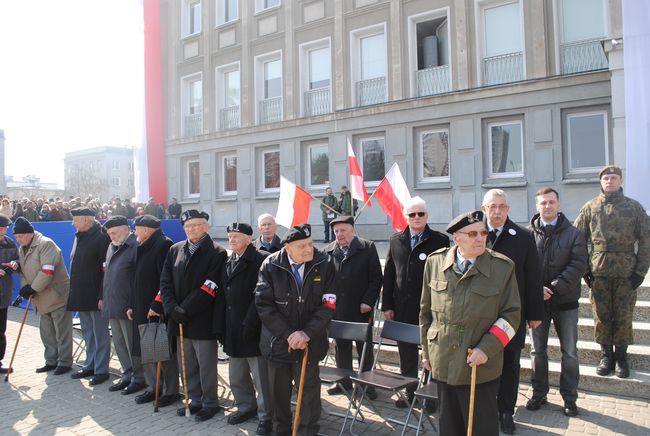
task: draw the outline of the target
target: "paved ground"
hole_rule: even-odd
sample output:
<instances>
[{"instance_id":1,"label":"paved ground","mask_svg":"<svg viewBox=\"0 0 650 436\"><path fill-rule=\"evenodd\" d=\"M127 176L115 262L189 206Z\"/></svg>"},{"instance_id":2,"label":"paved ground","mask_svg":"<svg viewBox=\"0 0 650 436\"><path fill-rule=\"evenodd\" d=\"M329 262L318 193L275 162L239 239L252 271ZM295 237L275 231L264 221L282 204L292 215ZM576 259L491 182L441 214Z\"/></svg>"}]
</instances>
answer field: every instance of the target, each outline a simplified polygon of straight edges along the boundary
<instances>
[{"instance_id":1,"label":"paved ground","mask_svg":"<svg viewBox=\"0 0 650 436\"><path fill-rule=\"evenodd\" d=\"M160 409L159 413L154 414L150 405L135 405L132 397L108 392L108 382L93 388L85 381L71 380L68 375L59 376L35 374L34 369L42 364L42 347L38 332L36 315L30 314L24 329L14 365L15 370L8 383L0 382L0 395L3 412L0 416L0 435L39 435L151 434L194 434L245 435L254 434L257 423L251 422L239 427L227 425L223 413L205 423L198 423L175 415L175 406ZM515 418L518 424L518 435L537 435L541 433L564 434L597 434L647 435L650 427L650 405L648 401L585 393L580 393L579 402L580 416L569 419L561 414L561 397L554 389L549 397L550 404L535 412L529 412L523 407L530 392L529 386L522 386ZM388 426L368 412L366 422L354 428L365 435L382 435L399 434L398 430ZM8 347L5 365L9 363L23 310L9 308ZM339 418L323 415L321 432L328 435L337 435L341 422ZM330 397L322 390L325 411L342 411L346 404L341 397ZM392 399L380 395L379 407L391 417L401 412L393 407ZM227 368L225 364L219 368L220 374L227 376ZM117 361L112 361L112 368L117 369ZM226 399L223 404L230 405L230 400ZM428 426L426 434L433 434ZM226 416L233 412L225 411Z\"/></svg>"}]
</instances>

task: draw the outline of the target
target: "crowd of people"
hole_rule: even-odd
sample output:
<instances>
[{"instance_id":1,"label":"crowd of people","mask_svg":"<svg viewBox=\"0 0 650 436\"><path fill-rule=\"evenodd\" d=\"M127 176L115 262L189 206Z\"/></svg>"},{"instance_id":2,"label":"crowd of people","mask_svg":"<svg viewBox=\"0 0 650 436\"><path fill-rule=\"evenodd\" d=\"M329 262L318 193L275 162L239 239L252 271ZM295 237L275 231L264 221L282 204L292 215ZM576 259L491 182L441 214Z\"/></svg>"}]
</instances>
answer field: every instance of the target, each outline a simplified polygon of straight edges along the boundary
<instances>
[{"instance_id":1,"label":"crowd of people","mask_svg":"<svg viewBox=\"0 0 650 436\"><path fill-rule=\"evenodd\" d=\"M217 397L217 343L229 354L229 379L237 410L226 419L232 426L258 417L257 435L291 435L291 390L304 379L299 435L317 435L321 411L321 394L318 364L329 351L327 328L332 319L368 323L377 304L385 319L419 326L421 347L398 343L401 374L417 379L422 366L438 385L439 403L424 404L428 414L438 410L440 435L467 434L471 370L477 368L473 425L483 435L513 434L516 429L513 418L519 385L520 361L527 328L532 332L532 397L525 406L533 411L545 406L549 389L547 347L550 323L555 325L562 351L560 388L565 416L576 416L579 379L577 347L578 302L582 278L591 289L596 340L603 348L597 374L629 377L626 347L631 344L635 289L641 285L650 264L649 218L639 203L622 194L622 170L610 164L600 172L601 194L584 205L573 225L561 211L559 193L550 186L535 193L536 212L526 229L509 219L508 193L497 188L486 192L479 210L462 213L449 223L444 234L429 228L427 204L421 197L413 197L403 210L408 227L391 236L383 272L375 243L356 235L352 198L345 209L336 198L327 204L323 218L332 233L330 242L321 250L315 248L310 224L292 227L280 238L273 215L265 213L257 218L258 237L249 223L235 222L226 227L230 254L209 236L209 214L192 208L179 215L187 239L174 244L161 231L159 218L149 213L135 217L132 231L125 214L114 213L102 225L90 205L76 205L70 211L76 232L69 277L60 250L52 240L37 232L25 216L15 218L13 232L18 245L5 235L11 218L0 214L0 268L2 344L0 359L4 358L7 296L13 274L20 274L22 297L32 299L38 310L45 365L35 370L60 375L72 371L71 312L79 312L87 359L72 379L88 378L91 387L107 381L111 336L121 367L121 377L108 389L126 395L141 392L135 399L136 404L152 402L160 389L159 407L168 406L180 400L179 367L187 400L176 412L179 416L194 415L199 422L211 419L222 410ZM172 358L164 362L158 387L153 363L143 364L138 326L151 320L166 321ZM360 361L364 343L336 340L334 357L338 368L353 369L353 345ZM395 403L396 408L408 408L414 400L415 382ZM328 388L331 396L349 392L345 382ZM373 368L372 351L360 364L364 371ZM379 393L367 388L364 395L373 400ZM309 352L304 374L301 365L303 354Z\"/></svg>"}]
</instances>

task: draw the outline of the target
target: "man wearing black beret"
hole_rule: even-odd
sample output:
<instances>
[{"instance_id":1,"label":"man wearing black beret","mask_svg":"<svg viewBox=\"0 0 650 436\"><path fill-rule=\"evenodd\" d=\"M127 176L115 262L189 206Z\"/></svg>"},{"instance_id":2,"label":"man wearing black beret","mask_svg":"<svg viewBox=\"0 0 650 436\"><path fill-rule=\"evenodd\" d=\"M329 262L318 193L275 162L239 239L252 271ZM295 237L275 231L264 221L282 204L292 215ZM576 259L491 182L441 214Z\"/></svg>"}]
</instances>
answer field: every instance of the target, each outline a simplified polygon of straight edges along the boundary
<instances>
[{"instance_id":1,"label":"man wearing black beret","mask_svg":"<svg viewBox=\"0 0 650 436\"><path fill-rule=\"evenodd\" d=\"M182 213L180 220L186 235L187 239L172 246L168 253L162 270L160 288L164 313L168 320L168 333L178 341L180 334L179 324L183 329L185 362L188 390L191 401L190 412L196 415L196 421L203 421L211 418L222 409L219 405L216 393L217 385L217 344L214 329L214 303L224 298L221 283L221 275L227 259L227 251L213 242L208 232L210 226L208 222L209 217L207 213L192 209ZM178 416L185 416L185 408L177 409Z\"/></svg>"},{"instance_id":2,"label":"man wearing black beret","mask_svg":"<svg viewBox=\"0 0 650 436\"><path fill-rule=\"evenodd\" d=\"M6 237L8 227L12 222L5 214L0 214L0 373L7 373L7 368L2 368L2 359L4 358L6 347L6 333L8 307L11 303L13 288L13 279L12 274L14 270L13 266L17 265L19 257L16 245L10 238Z\"/></svg>"},{"instance_id":3,"label":"man wearing black beret","mask_svg":"<svg viewBox=\"0 0 650 436\"><path fill-rule=\"evenodd\" d=\"M499 434L498 408L495 400L499 386L499 378L502 372L504 348L514 336L520 320L520 303L513 262L503 255L486 249L487 232L481 211L463 213L451 221L447 229L455 243L454 247L441 249L428 256L424 270L420 317L420 331L423 365L439 383L440 412L439 431L441 435L463 435L467 433L471 375L472 367L477 367L475 404L481 405L474 410L473 428L480 429L480 435L495 436Z\"/></svg>"},{"instance_id":4,"label":"man wearing black beret","mask_svg":"<svg viewBox=\"0 0 650 436\"><path fill-rule=\"evenodd\" d=\"M332 288L335 271L326 254L314 249L311 228L307 223L290 228L282 239L283 248L266 259L261 267L256 291L255 303L262 322L260 345L262 354L269 362L269 373L274 411L273 419L276 433L281 435L290 434L291 424L291 396L293 384L298 385L301 375L302 350L309 348L309 362L306 369L299 430L299 435L317 435L319 428L318 421L321 413L320 386L318 363L328 352L327 327L336 309L336 295Z\"/></svg>"}]
</instances>

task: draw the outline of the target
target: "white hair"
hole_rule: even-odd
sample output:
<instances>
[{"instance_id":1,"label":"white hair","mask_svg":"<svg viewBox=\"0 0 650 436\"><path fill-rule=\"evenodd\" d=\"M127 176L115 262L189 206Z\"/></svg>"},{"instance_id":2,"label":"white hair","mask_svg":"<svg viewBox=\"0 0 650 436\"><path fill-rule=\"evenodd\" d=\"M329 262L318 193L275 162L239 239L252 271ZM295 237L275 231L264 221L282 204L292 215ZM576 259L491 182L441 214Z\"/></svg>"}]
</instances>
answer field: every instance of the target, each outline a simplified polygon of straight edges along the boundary
<instances>
[{"instance_id":1,"label":"white hair","mask_svg":"<svg viewBox=\"0 0 650 436\"><path fill-rule=\"evenodd\" d=\"M275 217L269 213L262 213L257 219L257 225L260 226L262 220L266 219L267 218L271 218L275 224Z\"/></svg>"},{"instance_id":2,"label":"white hair","mask_svg":"<svg viewBox=\"0 0 650 436\"><path fill-rule=\"evenodd\" d=\"M489 189L491 190L487 191L483 198L482 205L486 205L488 202L492 197L502 197L505 199L505 203L508 204L508 198L506 192L500 189Z\"/></svg>"},{"instance_id":3,"label":"white hair","mask_svg":"<svg viewBox=\"0 0 650 436\"><path fill-rule=\"evenodd\" d=\"M416 197L411 197L404 207L404 214L407 215L410 208L417 206L422 206L426 212L427 208L426 203L426 201L419 196L414 196Z\"/></svg>"}]
</instances>

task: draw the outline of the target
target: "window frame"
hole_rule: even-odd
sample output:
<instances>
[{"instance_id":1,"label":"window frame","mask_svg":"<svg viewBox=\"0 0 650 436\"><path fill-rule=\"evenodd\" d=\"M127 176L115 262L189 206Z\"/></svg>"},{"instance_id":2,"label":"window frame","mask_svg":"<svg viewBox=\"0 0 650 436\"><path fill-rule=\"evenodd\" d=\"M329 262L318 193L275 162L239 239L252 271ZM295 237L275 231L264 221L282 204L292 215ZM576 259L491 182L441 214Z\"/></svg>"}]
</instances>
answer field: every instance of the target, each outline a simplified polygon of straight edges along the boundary
<instances>
[{"instance_id":1,"label":"window frame","mask_svg":"<svg viewBox=\"0 0 650 436\"><path fill-rule=\"evenodd\" d=\"M306 112L305 93L310 90L310 75L311 71L310 56L309 57L311 51L327 48L329 50L330 62L329 81L330 99L330 113L334 105L332 81L333 73L333 66L331 44L331 37L327 37L316 40L303 43L299 45L300 85L300 112L303 116L307 116Z\"/></svg>"},{"instance_id":2,"label":"window frame","mask_svg":"<svg viewBox=\"0 0 650 436\"><path fill-rule=\"evenodd\" d=\"M565 158L564 166L566 176L577 176L589 174L597 174L602 167L610 163L610 134L609 111L603 108L599 109L583 110L578 108L564 111L563 110L562 117L563 150ZM587 167L573 168L571 164L571 151L572 147L571 140L571 126L570 119L595 115L602 115L603 122L603 126L605 153L605 161L602 165L598 165L593 167Z\"/></svg>"},{"instance_id":3,"label":"window frame","mask_svg":"<svg viewBox=\"0 0 650 436\"><path fill-rule=\"evenodd\" d=\"M240 79L239 84L239 125L236 127L242 127L242 111L241 100L242 96L241 87L241 71L240 60L232 63L221 65L215 68L215 100L217 104L216 119L216 125L218 130L225 130L221 124L221 110L222 110L233 106L226 106L227 93L225 81L226 74L237 71Z\"/></svg>"},{"instance_id":4,"label":"window frame","mask_svg":"<svg viewBox=\"0 0 650 436\"><path fill-rule=\"evenodd\" d=\"M237 191L238 186L235 187L237 188L233 191L229 191L225 189L227 185L225 164L227 159L235 158L235 186L238 185L238 181L237 177L238 173L237 170L238 164L237 162L238 158L236 150L229 152L225 152L218 154L218 171L220 175L219 179L219 190L220 196L227 197L232 197L237 195L238 189Z\"/></svg>"},{"instance_id":5,"label":"window frame","mask_svg":"<svg viewBox=\"0 0 650 436\"><path fill-rule=\"evenodd\" d=\"M201 184L200 161L199 157L188 157L183 160L183 194L184 198L189 199L195 199L200 198L201 190ZM198 183L197 192L190 192L191 180L191 176L190 165L195 163L198 164Z\"/></svg>"},{"instance_id":6,"label":"window frame","mask_svg":"<svg viewBox=\"0 0 650 436\"><path fill-rule=\"evenodd\" d=\"M277 0L277 4L276 5L266 6L265 5L268 0L255 0L255 14L272 10L278 8L282 7L282 0Z\"/></svg>"},{"instance_id":7,"label":"window frame","mask_svg":"<svg viewBox=\"0 0 650 436\"><path fill-rule=\"evenodd\" d=\"M366 27L355 29L349 31L350 55L350 67L351 107L357 107L358 98L357 91L357 84L361 79L361 39L372 36L383 35L385 54L384 76L385 78L385 102L389 102L389 51L387 33L387 22L380 22Z\"/></svg>"},{"instance_id":8,"label":"window frame","mask_svg":"<svg viewBox=\"0 0 650 436\"><path fill-rule=\"evenodd\" d=\"M258 186L259 188L259 192L265 194L276 193L280 193L280 182L279 178L282 173L281 171L280 152L280 146L271 146L269 147L265 147L260 149L258 153L259 163L258 168L259 182ZM266 187L265 156L265 155L278 152L278 187Z\"/></svg>"},{"instance_id":9,"label":"window frame","mask_svg":"<svg viewBox=\"0 0 650 436\"><path fill-rule=\"evenodd\" d=\"M357 137L355 141L356 145L355 155L357 156L358 163L363 175L364 183L367 188L372 188L377 187L385 175L386 173L386 138L385 134L376 133L374 134L370 134ZM383 174L379 180L368 180L365 172L364 171L364 156L363 141L371 141L374 140L383 140L384 165Z\"/></svg>"},{"instance_id":10,"label":"window frame","mask_svg":"<svg viewBox=\"0 0 650 436\"><path fill-rule=\"evenodd\" d=\"M417 129L416 133L417 137L416 143L417 153L417 175L419 183L437 183L450 182L451 178L451 151L450 130L449 126L427 126ZM430 134L433 133L446 133L448 145L447 156L448 176L438 176L430 177L424 176L424 160L423 137L426 134Z\"/></svg>"},{"instance_id":11,"label":"window frame","mask_svg":"<svg viewBox=\"0 0 650 436\"><path fill-rule=\"evenodd\" d=\"M524 178L526 170L525 159L525 144L524 123L522 118L505 118L503 119L487 121L486 126L487 158L487 171L488 179L505 179ZM504 126L507 125L520 125L520 133L521 145L520 149L521 155L521 172L513 172L493 173L492 162L493 157L492 136L491 130L493 126Z\"/></svg>"},{"instance_id":12,"label":"window frame","mask_svg":"<svg viewBox=\"0 0 650 436\"><path fill-rule=\"evenodd\" d=\"M112 176L111 181L111 186L116 187L121 187L121 178L118 176ZM114 182L118 181L117 182L117 183Z\"/></svg>"},{"instance_id":13,"label":"window frame","mask_svg":"<svg viewBox=\"0 0 650 436\"><path fill-rule=\"evenodd\" d=\"M201 121L200 132L202 133L204 129L203 107L205 100L203 94L204 94L203 87L202 72L198 72L180 77L181 85L181 124L180 137L187 137L185 134L185 118L193 114L190 113L191 101L191 84L197 81L201 81Z\"/></svg>"},{"instance_id":14,"label":"window frame","mask_svg":"<svg viewBox=\"0 0 650 436\"><path fill-rule=\"evenodd\" d=\"M182 11L181 15L182 23L182 36L183 38L195 36L201 34L203 28L202 21L202 15L203 9L201 0L182 0ZM198 29L192 31L192 9L194 5L198 5L199 10L198 17Z\"/></svg>"},{"instance_id":15,"label":"window frame","mask_svg":"<svg viewBox=\"0 0 650 436\"><path fill-rule=\"evenodd\" d=\"M227 6L229 0L216 0L216 27L218 27L229 24L239 21L240 17L240 0L235 0L237 3L235 17L229 20L227 16L228 10Z\"/></svg>"},{"instance_id":16,"label":"window frame","mask_svg":"<svg viewBox=\"0 0 650 436\"><path fill-rule=\"evenodd\" d=\"M307 187L316 190L323 190L329 186L330 186L330 167L329 169L330 161L330 150L329 143L327 139L320 140L316 140L305 143L305 169L306 183ZM327 179L324 183L320 184L312 184L312 161L311 150L316 147L322 147L326 147L327 151L328 164L327 169Z\"/></svg>"},{"instance_id":17,"label":"window frame","mask_svg":"<svg viewBox=\"0 0 650 436\"><path fill-rule=\"evenodd\" d=\"M261 101L265 100L264 95L265 88L264 83L265 79L264 68L265 63L277 60L279 60L281 68L280 85L281 95L280 93L281 102L280 106L281 110L280 116L281 120L284 119L284 70L283 53L281 49L262 54L254 57L255 79L255 118L256 124L260 124L260 115L259 106Z\"/></svg>"}]
</instances>

